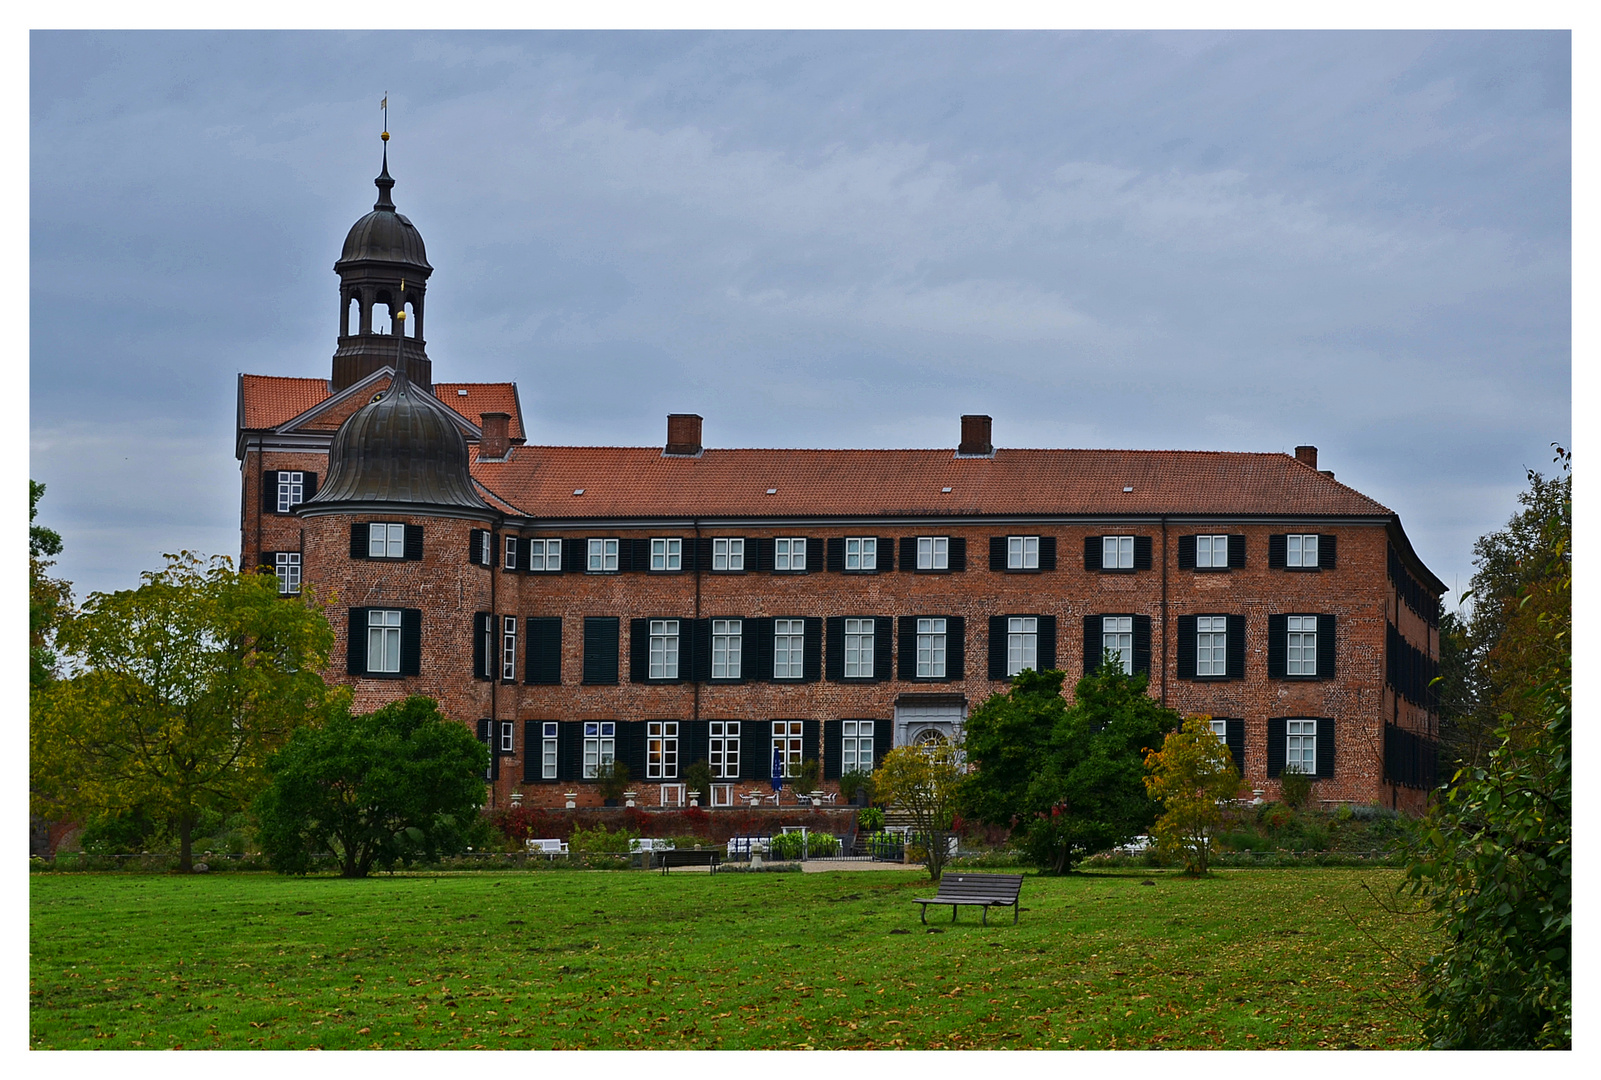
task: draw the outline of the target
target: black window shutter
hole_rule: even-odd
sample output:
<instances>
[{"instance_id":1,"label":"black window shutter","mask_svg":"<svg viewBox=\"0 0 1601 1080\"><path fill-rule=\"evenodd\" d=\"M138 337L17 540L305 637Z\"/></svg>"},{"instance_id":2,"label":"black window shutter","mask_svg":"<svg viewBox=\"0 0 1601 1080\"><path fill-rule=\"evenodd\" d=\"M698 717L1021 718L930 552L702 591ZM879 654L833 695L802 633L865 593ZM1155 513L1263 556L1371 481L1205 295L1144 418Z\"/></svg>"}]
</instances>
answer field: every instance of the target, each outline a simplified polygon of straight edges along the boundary
<instances>
[{"instance_id":1,"label":"black window shutter","mask_svg":"<svg viewBox=\"0 0 1601 1080\"><path fill-rule=\"evenodd\" d=\"M366 673L367 659L367 608L351 608L349 612L349 635L347 645L347 674L362 676Z\"/></svg>"},{"instance_id":2,"label":"black window shutter","mask_svg":"<svg viewBox=\"0 0 1601 1080\"><path fill-rule=\"evenodd\" d=\"M1085 616L1083 620L1084 630L1083 651L1084 671L1085 675L1092 674L1100 668L1104 658L1104 652L1102 638L1102 616Z\"/></svg>"},{"instance_id":3,"label":"black window shutter","mask_svg":"<svg viewBox=\"0 0 1601 1080\"><path fill-rule=\"evenodd\" d=\"M879 537L877 543L877 571L882 572L894 571L895 567L894 537ZM915 555L912 565L915 569Z\"/></svg>"},{"instance_id":4,"label":"black window shutter","mask_svg":"<svg viewBox=\"0 0 1601 1080\"><path fill-rule=\"evenodd\" d=\"M838 681L844 678L844 617L832 616L827 618L826 627L826 646L825 650L826 668L826 677L828 681Z\"/></svg>"},{"instance_id":5,"label":"black window shutter","mask_svg":"<svg viewBox=\"0 0 1601 1080\"><path fill-rule=\"evenodd\" d=\"M824 720L823 725L823 746L822 775L825 780L839 780L842 772L842 720Z\"/></svg>"},{"instance_id":6,"label":"black window shutter","mask_svg":"<svg viewBox=\"0 0 1601 1080\"><path fill-rule=\"evenodd\" d=\"M1197 617L1193 615L1179 615L1177 619L1176 668L1176 677L1182 679L1192 679L1196 677L1197 636Z\"/></svg>"},{"instance_id":7,"label":"black window shutter","mask_svg":"<svg viewBox=\"0 0 1601 1080\"><path fill-rule=\"evenodd\" d=\"M481 680L490 678L489 669L489 644L491 614L480 612L473 615L473 677Z\"/></svg>"},{"instance_id":8,"label":"black window shutter","mask_svg":"<svg viewBox=\"0 0 1601 1080\"><path fill-rule=\"evenodd\" d=\"M891 744L893 737L893 721L886 719L876 719L874 724L873 765L875 769L880 765L884 757L891 748Z\"/></svg>"},{"instance_id":9,"label":"black window shutter","mask_svg":"<svg viewBox=\"0 0 1601 1080\"><path fill-rule=\"evenodd\" d=\"M826 569L830 572L842 572L844 568L844 553L845 541L843 537L833 537L826 540Z\"/></svg>"},{"instance_id":10,"label":"black window shutter","mask_svg":"<svg viewBox=\"0 0 1601 1080\"><path fill-rule=\"evenodd\" d=\"M1133 642L1134 648L1133 669L1135 673L1149 673L1151 669L1151 618L1145 615L1133 615Z\"/></svg>"},{"instance_id":11,"label":"black window shutter","mask_svg":"<svg viewBox=\"0 0 1601 1080\"><path fill-rule=\"evenodd\" d=\"M990 616L989 621L989 634L988 679L996 681L1007 680L1008 616Z\"/></svg>"},{"instance_id":12,"label":"black window shutter","mask_svg":"<svg viewBox=\"0 0 1601 1080\"><path fill-rule=\"evenodd\" d=\"M646 681L648 673L649 647L649 619L632 619L630 625L630 681L636 683Z\"/></svg>"},{"instance_id":13,"label":"black window shutter","mask_svg":"<svg viewBox=\"0 0 1601 1080\"><path fill-rule=\"evenodd\" d=\"M1242 534L1230 534L1228 540L1228 566L1232 569L1243 569L1246 565L1246 536Z\"/></svg>"},{"instance_id":14,"label":"black window shutter","mask_svg":"<svg viewBox=\"0 0 1601 1080\"><path fill-rule=\"evenodd\" d=\"M1280 569L1286 568L1287 560L1287 534L1271 534L1269 538L1268 561L1269 568Z\"/></svg>"},{"instance_id":15,"label":"black window shutter","mask_svg":"<svg viewBox=\"0 0 1601 1080\"><path fill-rule=\"evenodd\" d=\"M682 777L688 765L701 761L709 762L709 722L702 720L680 722L681 741L680 742L679 773ZM707 799L709 803L710 792L706 792Z\"/></svg>"},{"instance_id":16,"label":"black window shutter","mask_svg":"<svg viewBox=\"0 0 1601 1080\"><path fill-rule=\"evenodd\" d=\"M821 617L805 617L803 621L803 682L815 682L820 680L823 649L823 621Z\"/></svg>"},{"instance_id":17,"label":"black window shutter","mask_svg":"<svg viewBox=\"0 0 1601 1080\"><path fill-rule=\"evenodd\" d=\"M276 552L268 551L261 551L258 556L257 565L259 573L269 573L276 574Z\"/></svg>"},{"instance_id":18,"label":"black window shutter","mask_svg":"<svg viewBox=\"0 0 1601 1080\"><path fill-rule=\"evenodd\" d=\"M575 781L583 778L583 721L561 721L558 727L558 765L557 780Z\"/></svg>"},{"instance_id":19,"label":"black window shutter","mask_svg":"<svg viewBox=\"0 0 1601 1080\"><path fill-rule=\"evenodd\" d=\"M893 619L887 616L877 616L874 622L875 637L874 644L874 678L878 681L889 681L893 675Z\"/></svg>"},{"instance_id":20,"label":"black window shutter","mask_svg":"<svg viewBox=\"0 0 1601 1080\"><path fill-rule=\"evenodd\" d=\"M746 542L746 565L747 569L763 572L771 572L774 568L774 542L772 538L749 538Z\"/></svg>"},{"instance_id":21,"label":"black window shutter","mask_svg":"<svg viewBox=\"0 0 1601 1080\"><path fill-rule=\"evenodd\" d=\"M480 553L484 530L472 529L469 534L469 549L467 560L471 563L477 563L481 561Z\"/></svg>"},{"instance_id":22,"label":"black window shutter","mask_svg":"<svg viewBox=\"0 0 1601 1080\"><path fill-rule=\"evenodd\" d=\"M527 641L525 647L525 682L529 684L556 685L560 684L561 654L561 633L562 621L560 617L532 617L527 620Z\"/></svg>"},{"instance_id":23,"label":"black window shutter","mask_svg":"<svg viewBox=\"0 0 1601 1080\"><path fill-rule=\"evenodd\" d=\"M278 470L268 470L263 472L261 481L262 509L264 513L277 513L277 506Z\"/></svg>"},{"instance_id":24,"label":"black window shutter","mask_svg":"<svg viewBox=\"0 0 1601 1080\"><path fill-rule=\"evenodd\" d=\"M989 567L991 571L1003 572L1007 569L1008 555L1008 536L991 536L989 540Z\"/></svg>"},{"instance_id":25,"label":"black window shutter","mask_svg":"<svg viewBox=\"0 0 1601 1080\"><path fill-rule=\"evenodd\" d=\"M742 628L744 653L742 659L742 668L746 679L754 681L768 681L772 680L773 660L773 633L772 618L745 619ZM749 670L745 670L745 662L749 662Z\"/></svg>"},{"instance_id":26,"label":"black window shutter","mask_svg":"<svg viewBox=\"0 0 1601 1080\"><path fill-rule=\"evenodd\" d=\"M1320 779L1334 778L1335 772L1335 721L1331 716L1317 719L1316 742L1316 777Z\"/></svg>"},{"instance_id":27,"label":"black window shutter","mask_svg":"<svg viewBox=\"0 0 1601 1080\"><path fill-rule=\"evenodd\" d=\"M1269 678L1286 678L1287 658L1287 616L1283 614L1270 614L1268 631L1267 672Z\"/></svg>"},{"instance_id":28,"label":"black window shutter","mask_svg":"<svg viewBox=\"0 0 1601 1080\"><path fill-rule=\"evenodd\" d=\"M420 675L421 639L422 613L420 609L402 609L400 671L400 675Z\"/></svg>"},{"instance_id":29,"label":"black window shutter","mask_svg":"<svg viewBox=\"0 0 1601 1080\"><path fill-rule=\"evenodd\" d=\"M525 564L522 558L522 546L518 537L512 536L503 537L506 545L505 554L505 569L516 570L521 569Z\"/></svg>"},{"instance_id":30,"label":"black window shutter","mask_svg":"<svg viewBox=\"0 0 1601 1080\"><path fill-rule=\"evenodd\" d=\"M1336 671L1336 617L1331 614L1319 614L1317 618L1318 635L1317 642L1317 672L1319 678L1328 679L1334 678Z\"/></svg>"},{"instance_id":31,"label":"black window shutter","mask_svg":"<svg viewBox=\"0 0 1601 1080\"><path fill-rule=\"evenodd\" d=\"M917 568L917 537L901 537L900 541L899 564L902 571L909 571ZM880 569L889 569L885 566Z\"/></svg>"},{"instance_id":32,"label":"black window shutter","mask_svg":"<svg viewBox=\"0 0 1601 1080\"><path fill-rule=\"evenodd\" d=\"M710 571L713 567L713 537L701 537L695 544L695 564L693 568L699 571ZM754 552L755 540L746 540L746 569L753 568L753 561L756 557Z\"/></svg>"},{"instance_id":33,"label":"black window shutter","mask_svg":"<svg viewBox=\"0 0 1601 1080\"><path fill-rule=\"evenodd\" d=\"M1086 536L1084 543L1084 564L1086 571L1098 571L1102 569L1102 538L1098 536Z\"/></svg>"},{"instance_id":34,"label":"black window shutter","mask_svg":"<svg viewBox=\"0 0 1601 1080\"><path fill-rule=\"evenodd\" d=\"M946 620L947 632L946 655L946 679L953 681L962 680L965 676L965 616L948 616Z\"/></svg>"},{"instance_id":35,"label":"black window shutter","mask_svg":"<svg viewBox=\"0 0 1601 1080\"><path fill-rule=\"evenodd\" d=\"M1040 536L1039 541L1039 568L1043 571L1054 571L1057 567L1057 539L1053 536Z\"/></svg>"},{"instance_id":36,"label":"black window shutter","mask_svg":"<svg viewBox=\"0 0 1601 1080\"><path fill-rule=\"evenodd\" d=\"M489 753L489 762L483 775L484 780L492 780L496 778L498 761L498 755L495 751L494 738L494 722L489 719L478 719L477 724L477 739L484 744Z\"/></svg>"},{"instance_id":37,"label":"black window shutter","mask_svg":"<svg viewBox=\"0 0 1601 1080\"><path fill-rule=\"evenodd\" d=\"M1243 778L1245 773L1244 753L1245 747L1244 720L1239 718L1226 718L1225 723L1225 738L1238 775Z\"/></svg>"},{"instance_id":38,"label":"black window shutter","mask_svg":"<svg viewBox=\"0 0 1601 1080\"><path fill-rule=\"evenodd\" d=\"M369 527L367 523L358 523L351 526L350 555L352 559L364 559L368 557Z\"/></svg>"},{"instance_id":39,"label":"black window shutter","mask_svg":"<svg viewBox=\"0 0 1601 1080\"><path fill-rule=\"evenodd\" d=\"M1181 570L1194 570L1196 563L1196 535L1182 535L1177 538L1177 568Z\"/></svg>"},{"instance_id":40,"label":"black window shutter","mask_svg":"<svg viewBox=\"0 0 1601 1080\"><path fill-rule=\"evenodd\" d=\"M315 494L317 489L317 474L313 472L305 472L303 475L303 501L310 501Z\"/></svg>"},{"instance_id":41,"label":"black window shutter","mask_svg":"<svg viewBox=\"0 0 1601 1080\"><path fill-rule=\"evenodd\" d=\"M591 685L616 684L618 680L618 651L619 617L584 617L584 636L583 683Z\"/></svg>"},{"instance_id":42,"label":"black window shutter","mask_svg":"<svg viewBox=\"0 0 1601 1080\"><path fill-rule=\"evenodd\" d=\"M543 752L542 725L540 721L524 720L523 754L523 774L522 779L524 783L535 782L541 779Z\"/></svg>"},{"instance_id":43,"label":"black window shutter","mask_svg":"<svg viewBox=\"0 0 1601 1080\"><path fill-rule=\"evenodd\" d=\"M950 537L949 542L948 557L949 569L954 572L961 572L966 570L966 537Z\"/></svg>"},{"instance_id":44,"label":"black window shutter","mask_svg":"<svg viewBox=\"0 0 1601 1080\"><path fill-rule=\"evenodd\" d=\"M647 769L647 721L617 721L616 726L615 759L627 767L630 781L645 780Z\"/></svg>"},{"instance_id":45,"label":"black window shutter","mask_svg":"<svg viewBox=\"0 0 1601 1080\"><path fill-rule=\"evenodd\" d=\"M1246 654L1245 643L1245 615L1228 615L1226 625L1226 670L1229 678L1244 678Z\"/></svg>"},{"instance_id":46,"label":"black window shutter","mask_svg":"<svg viewBox=\"0 0 1601 1080\"><path fill-rule=\"evenodd\" d=\"M567 538L562 541L562 570L566 573L584 573L587 568L587 540L583 538Z\"/></svg>"},{"instance_id":47,"label":"black window shutter","mask_svg":"<svg viewBox=\"0 0 1601 1080\"><path fill-rule=\"evenodd\" d=\"M421 560L423 556L423 527L419 525L405 524L404 529L404 558L408 560Z\"/></svg>"},{"instance_id":48,"label":"black window shutter","mask_svg":"<svg viewBox=\"0 0 1601 1080\"><path fill-rule=\"evenodd\" d=\"M900 645L898 677L902 680L912 680L916 678L916 630L917 620L915 616L904 616L899 619L900 625L899 629Z\"/></svg>"},{"instance_id":49,"label":"black window shutter","mask_svg":"<svg viewBox=\"0 0 1601 1080\"><path fill-rule=\"evenodd\" d=\"M1134 541L1134 570L1149 570L1152 566L1152 538L1148 536L1135 536Z\"/></svg>"},{"instance_id":50,"label":"black window shutter","mask_svg":"<svg viewBox=\"0 0 1601 1080\"><path fill-rule=\"evenodd\" d=\"M693 625L693 662L692 677L693 681L702 683L710 681L712 664L711 619L701 619L685 625Z\"/></svg>"},{"instance_id":51,"label":"black window shutter","mask_svg":"<svg viewBox=\"0 0 1601 1080\"><path fill-rule=\"evenodd\" d=\"M814 720L803 720L802 731L803 746L802 753L802 760L818 758L822 751L821 740L820 721Z\"/></svg>"},{"instance_id":52,"label":"black window shutter","mask_svg":"<svg viewBox=\"0 0 1601 1080\"><path fill-rule=\"evenodd\" d=\"M822 571L825 566L827 541L821 538L811 537L804 538L805 572L809 573Z\"/></svg>"},{"instance_id":53,"label":"black window shutter","mask_svg":"<svg viewBox=\"0 0 1601 1080\"><path fill-rule=\"evenodd\" d=\"M1267 722L1267 753L1266 758L1267 772L1268 778L1279 778L1283 772L1287 753L1287 727L1285 718L1269 718Z\"/></svg>"},{"instance_id":54,"label":"black window shutter","mask_svg":"<svg viewBox=\"0 0 1601 1080\"><path fill-rule=\"evenodd\" d=\"M1057 621L1054 615L1038 615L1037 657L1038 669L1042 671L1057 669L1056 649L1057 643Z\"/></svg>"},{"instance_id":55,"label":"black window shutter","mask_svg":"<svg viewBox=\"0 0 1601 1080\"><path fill-rule=\"evenodd\" d=\"M1318 546L1318 565L1320 569L1335 569L1337 558L1337 536L1332 534L1320 534Z\"/></svg>"}]
</instances>

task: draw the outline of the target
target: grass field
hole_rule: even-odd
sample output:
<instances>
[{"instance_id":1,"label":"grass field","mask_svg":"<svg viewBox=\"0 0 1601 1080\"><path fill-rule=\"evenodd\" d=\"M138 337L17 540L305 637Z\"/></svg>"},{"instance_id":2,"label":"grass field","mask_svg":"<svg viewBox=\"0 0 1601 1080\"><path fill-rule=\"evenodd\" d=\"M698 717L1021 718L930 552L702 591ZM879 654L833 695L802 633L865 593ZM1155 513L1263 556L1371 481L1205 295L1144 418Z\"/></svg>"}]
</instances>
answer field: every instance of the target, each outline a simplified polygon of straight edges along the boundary
<instances>
[{"instance_id":1,"label":"grass field","mask_svg":"<svg viewBox=\"0 0 1601 1080\"><path fill-rule=\"evenodd\" d=\"M35 1048L1131 1048L1406 1048L1416 1045L1408 967L1427 945L1420 919L1387 915L1361 886L1388 898L1398 877L1392 870L1225 870L1204 882L1158 872L1125 871L1025 880L1020 924L964 909L956 926L932 907L926 929L908 898L931 895L926 875L892 871L818 874L491 873L308 880L240 873L197 877L38 873L31 878L30 1044Z\"/></svg>"}]
</instances>

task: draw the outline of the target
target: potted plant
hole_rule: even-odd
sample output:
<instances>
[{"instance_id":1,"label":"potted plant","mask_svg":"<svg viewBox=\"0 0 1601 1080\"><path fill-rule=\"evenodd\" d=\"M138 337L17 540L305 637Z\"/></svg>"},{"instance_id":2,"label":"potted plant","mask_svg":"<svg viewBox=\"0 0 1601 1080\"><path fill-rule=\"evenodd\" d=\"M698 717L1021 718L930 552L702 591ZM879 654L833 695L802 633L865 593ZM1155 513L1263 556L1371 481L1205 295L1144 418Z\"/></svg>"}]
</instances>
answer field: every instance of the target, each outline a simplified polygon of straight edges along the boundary
<instances>
[{"instance_id":1,"label":"potted plant","mask_svg":"<svg viewBox=\"0 0 1601 1080\"><path fill-rule=\"evenodd\" d=\"M819 763L815 758L809 758L802 761L797 775L792 782L796 791L807 793L817 790L821 771Z\"/></svg>"},{"instance_id":2,"label":"potted plant","mask_svg":"<svg viewBox=\"0 0 1601 1080\"><path fill-rule=\"evenodd\" d=\"M616 806L624 791L629 787L629 773L626 764L618 760L600 765L595 778L597 788L603 799L606 806Z\"/></svg>"},{"instance_id":3,"label":"potted plant","mask_svg":"<svg viewBox=\"0 0 1601 1080\"><path fill-rule=\"evenodd\" d=\"M683 772L687 790L692 798L698 798L701 804L710 806L710 796L713 777L709 763L703 759L695 761Z\"/></svg>"},{"instance_id":4,"label":"potted plant","mask_svg":"<svg viewBox=\"0 0 1601 1080\"><path fill-rule=\"evenodd\" d=\"M859 807L865 807L870 803L872 792L872 773L852 768L844 772L839 781L841 797L848 802Z\"/></svg>"}]
</instances>

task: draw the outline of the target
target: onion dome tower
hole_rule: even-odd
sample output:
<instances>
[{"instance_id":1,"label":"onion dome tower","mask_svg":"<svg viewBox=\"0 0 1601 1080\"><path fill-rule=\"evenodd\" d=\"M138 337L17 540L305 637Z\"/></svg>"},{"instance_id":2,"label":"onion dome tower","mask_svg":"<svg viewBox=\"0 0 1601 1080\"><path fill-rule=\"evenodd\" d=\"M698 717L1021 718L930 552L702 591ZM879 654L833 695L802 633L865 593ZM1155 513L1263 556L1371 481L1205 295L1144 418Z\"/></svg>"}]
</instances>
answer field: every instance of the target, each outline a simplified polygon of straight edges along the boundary
<instances>
[{"instance_id":1,"label":"onion dome tower","mask_svg":"<svg viewBox=\"0 0 1601 1080\"><path fill-rule=\"evenodd\" d=\"M389 136L385 130L382 170L374 182L380 192L371 212L359 219L350 229L334 269L340 277L340 333L332 367L332 388L336 393L391 362L396 352L395 335L404 338L403 346L413 380L425 388L431 387L431 362L426 355L423 330L425 282L432 272L419 231L406 216L397 212L390 194L395 182L387 171L387 143ZM388 314L389 332L375 332L375 311ZM398 320L395 315L410 308L408 320Z\"/></svg>"}]
</instances>

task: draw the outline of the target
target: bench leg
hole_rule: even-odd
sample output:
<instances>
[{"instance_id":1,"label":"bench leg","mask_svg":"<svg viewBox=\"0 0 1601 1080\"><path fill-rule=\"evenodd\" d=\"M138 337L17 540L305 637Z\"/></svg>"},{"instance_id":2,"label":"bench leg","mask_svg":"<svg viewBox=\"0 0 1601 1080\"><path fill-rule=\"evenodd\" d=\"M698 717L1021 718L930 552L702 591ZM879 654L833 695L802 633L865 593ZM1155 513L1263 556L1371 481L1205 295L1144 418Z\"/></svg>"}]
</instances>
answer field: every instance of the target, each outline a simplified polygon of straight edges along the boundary
<instances>
[{"instance_id":1,"label":"bench leg","mask_svg":"<svg viewBox=\"0 0 1601 1080\"><path fill-rule=\"evenodd\" d=\"M926 903L920 906L920 918L923 923L926 924Z\"/></svg>"},{"instance_id":2,"label":"bench leg","mask_svg":"<svg viewBox=\"0 0 1601 1080\"><path fill-rule=\"evenodd\" d=\"M983 925L987 925L987 915L988 905L986 905L982 908L983 916Z\"/></svg>"},{"instance_id":3,"label":"bench leg","mask_svg":"<svg viewBox=\"0 0 1601 1080\"><path fill-rule=\"evenodd\" d=\"M1019 904L1014 902L1014 926L1018 920L1019 908Z\"/></svg>"},{"instance_id":4,"label":"bench leg","mask_svg":"<svg viewBox=\"0 0 1601 1080\"><path fill-rule=\"evenodd\" d=\"M957 919L958 906L953 904L952 907L952 921L954 925Z\"/></svg>"}]
</instances>

